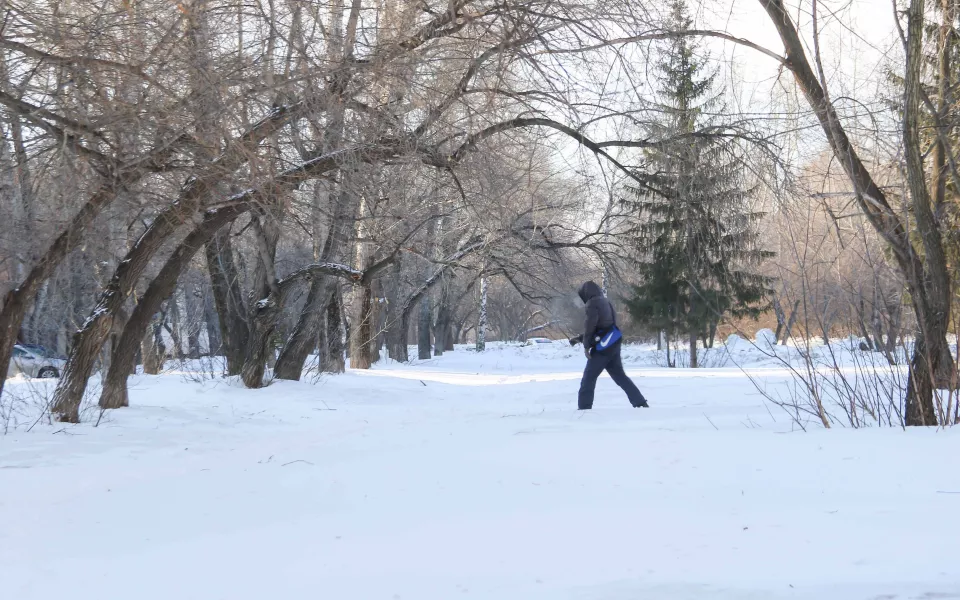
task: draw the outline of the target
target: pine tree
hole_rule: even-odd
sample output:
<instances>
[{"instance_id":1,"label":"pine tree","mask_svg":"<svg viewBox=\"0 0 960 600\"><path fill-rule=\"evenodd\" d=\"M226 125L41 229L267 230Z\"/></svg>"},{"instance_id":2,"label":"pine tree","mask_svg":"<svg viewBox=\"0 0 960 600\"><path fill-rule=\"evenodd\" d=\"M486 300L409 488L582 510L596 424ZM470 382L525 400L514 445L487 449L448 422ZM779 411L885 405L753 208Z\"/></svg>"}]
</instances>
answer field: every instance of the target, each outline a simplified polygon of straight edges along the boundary
<instances>
[{"instance_id":1,"label":"pine tree","mask_svg":"<svg viewBox=\"0 0 960 600\"><path fill-rule=\"evenodd\" d=\"M760 249L756 224L762 214L751 211L747 204L753 190L747 187L743 163L736 140L725 133L729 130L714 116L723 112L719 96L714 90L715 73L707 73L707 57L700 54L698 46L688 36L677 36L666 42L661 60L655 64L661 119L649 127L651 138L666 140L646 155L648 176L654 183L648 190L632 189L632 198L625 201L635 212L636 224L632 231L635 243L637 274L641 281L626 304L635 321L671 336L684 334L690 342L690 367L698 367L697 341L712 339L719 321L725 317L757 316L766 308L770 280L757 272L760 263L773 254ZM684 0L672 1L671 27L677 32L692 29Z\"/></svg>"}]
</instances>

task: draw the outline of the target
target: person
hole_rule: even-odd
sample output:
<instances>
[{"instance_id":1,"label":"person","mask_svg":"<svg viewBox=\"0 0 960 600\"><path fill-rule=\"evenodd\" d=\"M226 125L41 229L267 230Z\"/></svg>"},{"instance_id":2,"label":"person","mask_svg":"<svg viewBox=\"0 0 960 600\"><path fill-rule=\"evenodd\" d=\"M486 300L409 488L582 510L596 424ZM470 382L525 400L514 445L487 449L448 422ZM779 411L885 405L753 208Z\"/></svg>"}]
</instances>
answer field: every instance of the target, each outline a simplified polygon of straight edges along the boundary
<instances>
[{"instance_id":1,"label":"person","mask_svg":"<svg viewBox=\"0 0 960 600\"><path fill-rule=\"evenodd\" d=\"M586 315L583 333L569 340L572 346L583 342L587 363L583 375L578 396L578 410L592 410L596 383L600 374L606 370L615 383L626 392L631 405L637 408L648 407L648 403L640 391L624 371L621 358L621 340L617 340L607 348L602 350L597 348L598 343L611 333L617 326L617 320L614 308L595 281L587 281L578 290L579 297L584 302Z\"/></svg>"}]
</instances>

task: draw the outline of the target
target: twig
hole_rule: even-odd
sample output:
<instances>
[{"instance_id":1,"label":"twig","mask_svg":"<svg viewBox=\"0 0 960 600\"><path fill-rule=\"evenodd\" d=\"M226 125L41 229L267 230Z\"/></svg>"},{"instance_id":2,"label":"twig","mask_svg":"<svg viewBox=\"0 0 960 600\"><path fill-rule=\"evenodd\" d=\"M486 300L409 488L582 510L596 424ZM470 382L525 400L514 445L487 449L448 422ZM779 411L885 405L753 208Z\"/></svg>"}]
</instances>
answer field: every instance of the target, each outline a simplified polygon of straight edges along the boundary
<instances>
[{"instance_id":1,"label":"twig","mask_svg":"<svg viewBox=\"0 0 960 600\"><path fill-rule=\"evenodd\" d=\"M715 430L719 431L719 429L713 422L706 414L704 411L703 415L714 428Z\"/></svg>"}]
</instances>

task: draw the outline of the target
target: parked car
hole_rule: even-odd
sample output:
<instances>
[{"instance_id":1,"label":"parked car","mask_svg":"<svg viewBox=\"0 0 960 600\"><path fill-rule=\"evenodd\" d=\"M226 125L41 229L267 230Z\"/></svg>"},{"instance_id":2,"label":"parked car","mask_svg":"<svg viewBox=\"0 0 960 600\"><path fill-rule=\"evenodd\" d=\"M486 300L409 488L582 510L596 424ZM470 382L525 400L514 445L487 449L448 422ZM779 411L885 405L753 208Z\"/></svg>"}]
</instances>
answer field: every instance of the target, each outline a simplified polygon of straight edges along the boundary
<instances>
[{"instance_id":1,"label":"parked car","mask_svg":"<svg viewBox=\"0 0 960 600\"><path fill-rule=\"evenodd\" d=\"M7 375L9 377L22 374L28 377L47 378L58 378L64 366L65 361L56 357L50 352L39 346L18 345L14 347Z\"/></svg>"},{"instance_id":2,"label":"parked car","mask_svg":"<svg viewBox=\"0 0 960 600\"><path fill-rule=\"evenodd\" d=\"M35 354L48 359L57 359L62 361L66 361L66 356L62 354L59 354L40 345L22 343L18 345Z\"/></svg>"},{"instance_id":3,"label":"parked car","mask_svg":"<svg viewBox=\"0 0 960 600\"><path fill-rule=\"evenodd\" d=\"M552 344L554 341L550 339L541 337L537 337L533 338L529 338L527 341L528 344Z\"/></svg>"}]
</instances>

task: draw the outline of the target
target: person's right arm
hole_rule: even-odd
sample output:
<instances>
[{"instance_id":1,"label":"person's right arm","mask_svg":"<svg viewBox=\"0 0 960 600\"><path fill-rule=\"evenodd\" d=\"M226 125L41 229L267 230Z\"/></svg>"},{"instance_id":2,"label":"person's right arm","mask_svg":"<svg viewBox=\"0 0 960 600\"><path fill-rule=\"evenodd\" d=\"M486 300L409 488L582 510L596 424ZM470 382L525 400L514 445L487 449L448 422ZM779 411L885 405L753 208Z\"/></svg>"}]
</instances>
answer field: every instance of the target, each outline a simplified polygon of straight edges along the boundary
<instances>
[{"instance_id":1,"label":"person's right arm","mask_svg":"<svg viewBox=\"0 0 960 600\"><path fill-rule=\"evenodd\" d=\"M594 338L599 320L600 314L598 303L592 300L585 305L585 314L584 331L582 339L585 346L592 347Z\"/></svg>"}]
</instances>

